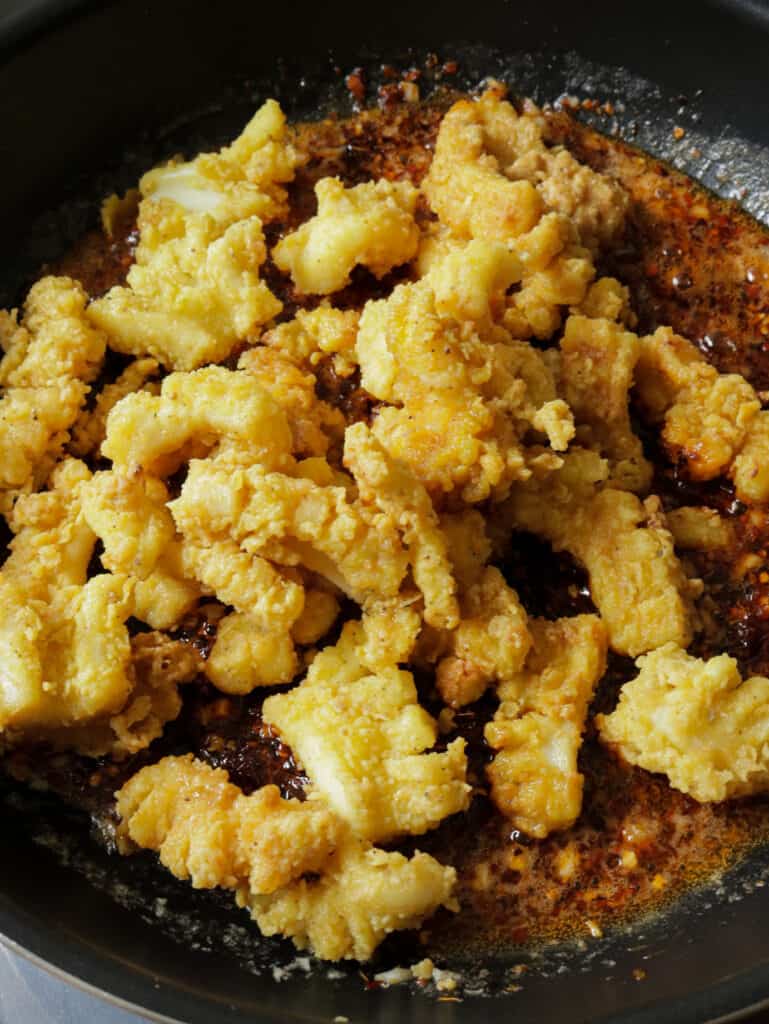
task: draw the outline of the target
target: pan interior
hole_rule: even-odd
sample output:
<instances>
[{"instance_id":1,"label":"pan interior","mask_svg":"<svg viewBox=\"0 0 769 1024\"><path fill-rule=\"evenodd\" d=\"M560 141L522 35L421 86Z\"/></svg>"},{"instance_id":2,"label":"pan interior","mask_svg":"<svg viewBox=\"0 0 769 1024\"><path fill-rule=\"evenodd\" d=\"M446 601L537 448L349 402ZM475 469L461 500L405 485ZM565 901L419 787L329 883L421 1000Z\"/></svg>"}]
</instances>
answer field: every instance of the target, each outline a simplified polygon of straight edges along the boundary
<instances>
[{"instance_id":1,"label":"pan interior","mask_svg":"<svg viewBox=\"0 0 769 1024\"><path fill-rule=\"evenodd\" d=\"M317 1011L294 1019L330 1019L326 1014L368 1011L368 1019L389 1019L402 995L378 993L374 1018L370 999L361 1001L362 986L357 965L320 965L283 943L261 940L246 918L217 893L196 892L166 874L148 854L126 859L109 857L90 833L89 822L44 793L30 792L5 781L2 785L9 871L27 869L24 883L1 895L0 923L12 933L17 916L23 941L56 962L56 949L35 937L31 914L57 922L50 935L63 942L78 933L77 916L53 890L73 876L73 893L96 892L83 898L95 920L77 936L99 955L129 963L138 976L159 976L161 986L187 990L191 1003L180 1011L193 1021L195 999L217 1000L224 1019L290 1019L284 993L300 985L318 998ZM674 999L714 978L761 964L762 939L769 941L766 883L769 878L769 850L760 847L724 875L690 892L663 914L619 928L589 942L577 940L536 949L518 949L481 963L460 959L443 965L463 974L465 1003L509 991L522 1021L533 1020L556 979L564 1019L573 1019L564 1004L590 990L592 1020L612 1017L622 1007L641 1009L651 998L637 979L642 973L657 980L652 992ZM507 81L515 92L544 103L568 96L611 100L614 111L610 121L584 110L580 115L603 131L621 136L686 172L725 198L738 198L749 212L769 225L769 150L725 122L714 125L695 95L672 94L631 73L587 60L570 51L505 54L482 45L454 47L460 65L451 87L472 88L487 76ZM12 304L43 262L60 254L91 225L103 194L132 186L144 168L177 152L193 153L225 142L261 100L273 94L293 120L309 120L332 111L350 112L351 98L336 67L348 68L339 57L311 66L282 63L266 77L233 84L213 101L134 141L118 160L65 185L62 202L39 215L10 260L0 270L1 304ZM423 65L426 53L389 51L356 56L374 92L383 62L398 66ZM116 957L105 916L114 900L116 920L124 925L128 949ZM158 932L172 941L159 940L159 958L147 955L148 936ZM673 129L681 125L687 132L687 147L677 146ZM197 963L215 983L205 984L189 971ZM694 943L700 951L696 977L688 966ZM727 928L730 938L726 947L717 939ZM230 998L222 996L224 981L232 985ZM254 976L264 984L249 991ZM127 997L140 997L141 986ZM107 973L95 981L109 983Z\"/></svg>"}]
</instances>

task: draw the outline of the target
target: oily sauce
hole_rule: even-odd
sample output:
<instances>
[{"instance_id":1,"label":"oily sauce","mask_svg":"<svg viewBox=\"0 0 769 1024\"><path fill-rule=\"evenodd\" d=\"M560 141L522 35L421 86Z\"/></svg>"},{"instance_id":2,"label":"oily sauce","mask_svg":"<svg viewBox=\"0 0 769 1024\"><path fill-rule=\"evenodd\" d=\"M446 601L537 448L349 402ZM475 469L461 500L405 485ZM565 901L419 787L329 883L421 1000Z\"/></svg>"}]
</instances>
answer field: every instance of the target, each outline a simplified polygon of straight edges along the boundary
<instances>
[{"instance_id":1,"label":"oily sauce","mask_svg":"<svg viewBox=\"0 0 769 1024\"><path fill-rule=\"evenodd\" d=\"M423 849L456 866L461 914L439 913L418 935L432 953L500 949L548 938L600 934L607 924L648 910L725 866L768 833L769 803L762 797L705 806L670 788L664 778L624 765L597 743L590 727L579 760L586 783L582 815L571 829L538 842L513 831L484 794L484 767L491 754L483 739L483 726L494 713L496 701L490 696L457 713L441 744L460 734L467 739L471 781L478 792L468 813L446 821L436 831L400 846ZM681 174L618 140L606 138L559 111L548 114L550 138L569 147L580 160L619 179L632 198L626 239L602 260L601 272L614 274L630 287L641 332L665 323L692 339L721 371L743 373L769 402L769 234L734 205L716 199ZM166 754L192 750L213 765L224 767L245 791L275 781L286 796L301 797L306 780L286 747L260 718L263 691L246 698L224 697L202 680L187 686L183 714L150 749L121 765L88 762L74 755L19 750L7 764L17 777L46 776L51 786L104 822L110 819L113 792L134 770ZM769 673L769 509L746 509L722 480L696 486L666 455L653 435L644 438L657 467L654 488L667 507L705 503L736 523L734 550L685 555L689 568L707 584L699 608L704 625L694 647L701 657L726 650L739 660L742 672ZM298 128L297 140L310 157L291 186L292 219L268 227L269 246L316 211L312 186L321 176L338 175L347 185L382 176L419 183L429 165L438 125L451 98L448 94L430 103L388 103L347 120L332 118ZM531 613L554 617L593 610L585 573L566 555L555 555L537 539L519 534L501 567ZM77 276L94 297L125 278L137 240L134 225L125 222L112 240L94 231L52 271ZM355 376L341 380L330 364L319 367L319 393L340 406L350 421L369 418L376 407ZM405 274L399 270L379 282L360 267L335 303L352 308L388 292ZM205 657L215 635L218 616L209 605L175 634ZM613 656L592 710L612 710L622 683L635 674L631 660ZM285 304L283 319L319 300L295 295L290 280L267 263L264 277ZM423 701L436 714L440 707L430 679L417 679Z\"/></svg>"}]
</instances>

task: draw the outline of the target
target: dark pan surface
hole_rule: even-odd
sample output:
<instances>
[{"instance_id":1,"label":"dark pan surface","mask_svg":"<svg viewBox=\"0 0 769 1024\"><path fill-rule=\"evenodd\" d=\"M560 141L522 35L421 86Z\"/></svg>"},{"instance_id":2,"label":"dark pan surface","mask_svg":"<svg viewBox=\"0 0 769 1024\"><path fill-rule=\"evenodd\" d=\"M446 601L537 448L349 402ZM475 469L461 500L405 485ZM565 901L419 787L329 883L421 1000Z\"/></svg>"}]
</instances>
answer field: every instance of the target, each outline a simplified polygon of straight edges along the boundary
<instances>
[{"instance_id":1,"label":"dark pan surface","mask_svg":"<svg viewBox=\"0 0 769 1024\"><path fill-rule=\"evenodd\" d=\"M1 208L6 254L0 269L0 299L11 302L35 268L83 232L101 195L134 182L139 172L161 156L223 141L238 126L256 101L274 94L293 118L348 104L338 68L410 63L430 51L461 60L461 86L493 73L543 102L567 93L615 101L617 130L698 177L722 195L738 195L752 212L769 223L769 128L762 102L769 88L769 21L757 3L741 5L749 20L699 3L648 3L631 10L601 2L588 7L487 2L472 10L452 2L416 21L413 7L396 1L367 11L344 0L318 8L301 2L281 10L227 2L149 4L125 1L106 5L39 3L23 19L0 20L0 48L5 44L5 63L0 69ZM461 1004L402 988L367 992L355 967L314 967L287 944L262 943L246 919L213 893L195 893L156 867L150 857L110 859L88 835L88 825L56 803L5 788L0 856L0 931L38 957L127 1001L180 1021L397 1021L553 1020L558 1021L694 1022L722 1018L769 998L769 851L759 851L719 882L691 894L668 914L580 947L574 944L484 965L458 963L468 982ZM472 995L474 989L497 992L515 980L521 990L505 996ZM673 144L672 127L684 125L690 144L683 150ZM522 979L512 978L509 968L526 961L531 967ZM287 980L273 980L276 965Z\"/></svg>"}]
</instances>

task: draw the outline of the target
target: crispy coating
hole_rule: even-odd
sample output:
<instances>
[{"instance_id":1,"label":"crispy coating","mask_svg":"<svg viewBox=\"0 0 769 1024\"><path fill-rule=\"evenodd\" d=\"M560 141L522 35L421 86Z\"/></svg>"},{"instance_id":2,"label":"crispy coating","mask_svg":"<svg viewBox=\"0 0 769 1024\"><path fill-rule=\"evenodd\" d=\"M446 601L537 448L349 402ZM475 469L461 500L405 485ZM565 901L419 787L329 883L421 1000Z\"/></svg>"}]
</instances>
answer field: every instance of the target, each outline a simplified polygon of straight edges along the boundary
<instances>
[{"instance_id":1,"label":"crispy coating","mask_svg":"<svg viewBox=\"0 0 769 1024\"><path fill-rule=\"evenodd\" d=\"M607 632L598 616L584 615L554 621L536 619L529 621L533 643L523 670L505 680L498 689L500 705L493 719L484 729L485 740L498 752L486 770L491 786L491 797L501 812L512 821L513 827L538 838L543 838L551 832L569 827L579 815L582 801L583 778L576 765L589 702L596 684L606 669Z\"/></svg>"},{"instance_id":2,"label":"crispy coating","mask_svg":"<svg viewBox=\"0 0 769 1024\"><path fill-rule=\"evenodd\" d=\"M337 178L324 178L316 182L317 214L279 242L271 254L278 268L290 274L299 293L327 295L340 290L349 283L351 270L357 265L365 266L380 279L391 269L412 259L418 250L419 230L414 219L414 211L418 194L417 189L407 181L388 181L366 182L347 189Z\"/></svg>"},{"instance_id":3,"label":"crispy coating","mask_svg":"<svg viewBox=\"0 0 769 1024\"><path fill-rule=\"evenodd\" d=\"M562 323L562 306L578 304L582 300L595 273L592 262L588 257L587 250L575 246L568 248L545 269L527 277L520 290L512 295L503 318L503 324L513 337L521 339L535 338L546 341L558 331Z\"/></svg>"},{"instance_id":4,"label":"crispy coating","mask_svg":"<svg viewBox=\"0 0 769 1024\"><path fill-rule=\"evenodd\" d=\"M433 281L439 310L442 314L475 321L480 326L501 315L501 323L514 338L547 340L561 327L564 305L576 305L586 300L595 269L591 252L579 244L578 232L570 219L562 214L552 212L544 214L531 230L505 242L475 238L468 244L440 224L430 226L424 236L417 265L421 274Z\"/></svg>"},{"instance_id":5,"label":"crispy coating","mask_svg":"<svg viewBox=\"0 0 769 1024\"><path fill-rule=\"evenodd\" d=\"M750 424L747 434L738 454L733 458L730 473L738 496L747 503L763 503L769 498L769 416L765 410L757 414Z\"/></svg>"},{"instance_id":6,"label":"crispy coating","mask_svg":"<svg viewBox=\"0 0 769 1024\"><path fill-rule=\"evenodd\" d=\"M8 517L16 494L36 490L44 483L69 438L68 430L75 422L89 390L88 384L98 373L103 359L106 341L104 334L89 323L85 315L87 297L81 286L70 278L49 276L41 279L30 289L20 325L16 313L0 312L0 341L4 354L0 364L0 383L5 389L0 401L0 511Z\"/></svg>"},{"instance_id":7,"label":"crispy coating","mask_svg":"<svg viewBox=\"0 0 769 1024\"><path fill-rule=\"evenodd\" d=\"M218 624L217 635L204 669L207 678L221 691L231 694L246 694L261 686L269 686L290 682L298 672L299 664L294 645L293 635L289 630L264 628L256 616L241 612L235 612L224 617Z\"/></svg>"},{"instance_id":8,"label":"crispy coating","mask_svg":"<svg viewBox=\"0 0 769 1024\"><path fill-rule=\"evenodd\" d=\"M583 244L594 251L606 246L620 234L624 225L628 204L627 194L616 181L579 163L569 151L559 147L549 148L534 147L505 169L505 173L514 180L526 180L535 183L546 208L567 215L575 225Z\"/></svg>"},{"instance_id":9,"label":"crispy coating","mask_svg":"<svg viewBox=\"0 0 769 1024\"><path fill-rule=\"evenodd\" d=\"M282 306L258 275L266 256L262 222L285 211L285 191L278 183L292 179L297 156L286 137L285 121L278 105L271 100L260 109L238 139L217 154L204 154L191 163L155 169L142 179L138 225L141 238L125 286L116 286L88 307L89 319L108 334L111 348L137 356L150 355L172 370L192 370L208 362L224 360L236 344L279 313Z\"/></svg>"},{"instance_id":10,"label":"crispy coating","mask_svg":"<svg viewBox=\"0 0 769 1024\"><path fill-rule=\"evenodd\" d=\"M268 897L255 897L250 904L251 912L264 935L289 936L299 949L311 948L317 957L330 960L347 959L368 960L378 945L390 932L417 927L440 906L456 911L458 905L451 895L456 876L453 868L442 865L429 855L418 851L411 857L371 847L357 840L351 840L339 849L320 879L301 879Z\"/></svg>"},{"instance_id":11,"label":"crispy coating","mask_svg":"<svg viewBox=\"0 0 769 1024\"><path fill-rule=\"evenodd\" d=\"M629 394L641 347L638 337L610 320L573 314L568 318L560 345L559 390L573 412L578 425L587 428L580 432L580 441L597 450L610 461L610 479L618 486L639 493L645 493L651 481L652 467L643 454L642 445L632 428L629 411Z\"/></svg>"},{"instance_id":12,"label":"crispy coating","mask_svg":"<svg viewBox=\"0 0 769 1024\"><path fill-rule=\"evenodd\" d=\"M453 741L444 753L421 753L437 740L437 724L418 703L412 674L390 667L370 676L361 665L355 678L340 679L334 671L327 672L328 659L315 659L304 682L290 692L269 697L263 704L263 719L275 727L297 756L316 787L357 835L377 842L407 834L420 834L436 826L444 817L467 808L469 789L465 781L466 765L463 739Z\"/></svg>"},{"instance_id":13,"label":"crispy coating","mask_svg":"<svg viewBox=\"0 0 769 1024\"><path fill-rule=\"evenodd\" d=\"M715 510L704 507L681 506L666 513L667 525L674 539L676 546L686 550L710 551L728 547L734 540L734 528L729 520L720 516Z\"/></svg>"},{"instance_id":14,"label":"crispy coating","mask_svg":"<svg viewBox=\"0 0 769 1024\"><path fill-rule=\"evenodd\" d=\"M461 618L457 628L444 636L438 650L446 652L437 665L435 679L437 688L445 702L452 707L460 707L479 699L490 684L507 680L520 671L526 659L531 643L526 614L515 591L507 585L500 571L493 567L485 567L474 582L462 590L460 602Z\"/></svg>"},{"instance_id":15,"label":"crispy coating","mask_svg":"<svg viewBox=\"0 0 769 1024\"><path fill-rule=\"evenodd\" d=\"M736 661L724 653L705 661L691 656L671 642L637 660L639 674L622 688L618 706L612 714L596 716L601 738L629 762L668 776L671 785L700 801L716 801L766 790L769 782L769 679L757 676L742 681Z\"/></svg>"},{"instance_id":16,"label":"crispy coating","mask_svg":"<svg viewBox=\"0 0 769 1024\"><path fill-rule=\"evenodd\" d=\"M316 378L313 373L303 370L279 350L269 347L255 347L242 354L238 362L239 369L254 377L265 391L270 394L286 415L293 437L292 452L299 457L325 456L331 443L341 443L345 427L345 420L340 410L319 399L315 391Z\"/></svg>"},{"instance_id":17,"label":"crispy coating","mask_svg":"<svg viewBox=\"0 0 769 1024\"><path fill-rule=\"evenodd\" d=\"M61 586L50 604L31 603L28 594L17 581L0 576L0 656L3 662L3 687L0 696L0 728L34 728L78 722L121 709L131 691L129 638L124 623L131 612L130 590L124 577L102 574L92 578L81 587Z\"/></svg>"},{"instance_id":18,"label":"crispy coating","mask_svg":"<svg viewBox=\"0 0 769 1024\"><path fill-rule=\"evenodd\" d=\"M192 370L204 364L225 359L236 345L278 314L282 306L258 275L266 256L262 224L258 217L236 222L222 231L221 225L206 214L189 214L170 200L152 201L148 211L143 202L138 223L143 236L125 286L116 286L88 307L88 317L108 335L111 348L133 356L151 356L172 370ZM150 216L154 221L151 232L146 225Z\"/></svg>"},{"instance_id":19,"label":"crispy coating","mask_svg":"<svg viewBox=\"0 0 769 1024\"><path fill-rule=\"evenodd\" d=\"M654 419L664 422L663 439L675 455L686 460L688 471L695 480L709 480L725 472L733 478L738 497L748 502L765 501L769 496L769 414L762 412L759 399L751 385L738 374L720 374L704 358L692 343L664 327L641 339L641 353L636 373L638 392L648 414Z\"/></svg>"},{"instance_id":20,"label":"crispy coating","mask_svg":"<svg viewBox=\"0 0 769 1024\"><path fill-rule=\"evenodd\" d=\"M564 458L564 467L539 480L514 488L503 512L514 525L548 539L556 550L567 550L583 564L589 573L592 596L607 628L613 650L634 656L672 641L686 646L692 638L691 587L673 550L673 542L656 499L649 499L645 506L634 494L605 486L607 464L593 452L574 447Z\"/></svg>"},{"instance_id":21,"label":"crispy coating","mask_svg":"<svg viewBox=\"0 0 769 1024\"><path fill-rule=\"evenodd\" d=\"M611 277L601 277L592 284L580 306L574 311L592 319L601 318L622 323L630 327L634 326L637 318L630 307L630 296L629 289L616 279Z\"/></svg>"},{"instance_id":22,"label":"crispy coating","mask_svg":"<svg viewBox=\"0 0 769 1024\"><path fill-rule=\"evenodd\" d=\"M35 490L43 484L61 453L69 436L68 430L77 417L88 390L87 386L76 380L64 380L59 384L43 387L9 388L0 399L0 510L6 517L10 516L13 502L18 494Z\"/></svg>"},{"instance_id":23,"label":"crispy coating","mask_svg":"<svg viewBox=\"0 0 769 1024\"><path fill-rule=\"evenodd\" d=\"M440 518L440 524L447 541L455 577L460 587L465 590L478 580L492 552L492 546L486 532L486 524L483 514L476 509L470 508L458 513L444 513Z\"/></svg>"},{"instance_id":24,"label":"crispy coating","mask_svg":"<svg viewBox=\"0 0 769 1024\"><path fill-rule=\"evenodd\" d=\"M82 514L83 488L92 475L83 462L66 458L57 467L51 477L48 489L35 494L25 495L16 501L9 524L15 535L9 545L9 554L1 569L4 578L19 582L33 599L48 603L54 597L58 585L81 586L86 582L87 570L96 539Z\"/></svg>"},{"instance_id":25,"label":"crispy coating","mask_svg":"<svg viewBox=\"0 0 769 1024\"><path fill-rule=\"evenodd\" d=\"M68 449L75 456L83 458L97 454L105 438L107 418L112 409L125 396L134 392L145 390L152 394L159 394L160 384L152 379L159 373L159 363L153 358L142 358L134 361L118 376L114 382L105 386L97 396L93 409L83 409L72 428Z\"/></svg>"},{"instance_id":26,"label":"crispy coating","mask_svg":"<svg viewBox=\"0 0 769 1024\"><path fill-rule=\"evenodd\" d=\"M134 679L134 686L128 702L121 711L110 719L109 726L114 738L109 749L112 755L119 757L136 753L161 735L164 725L177 717L181 709L179 687L192 681L200 674L201 658L191 645L170 639L161 632L140 633L131 639L131 669ZM95 751L92 746L88 752L93 756ZM77 749L83 752L83 746L78 744Z\"/></svg>"},{"instance_id":27,"label":"crispy coating","mask_svg":"<svg viewBox=\"0 0 769 1024\"><path fill-rule=\"evenodd\" d=\"M136 773L117 793L117 809L121 819L118 835L124 853L140 847L158 850L161 862L179 878L189 879L195 888L220 887L235 890L239 905L247 906L264 934L289 936L300 949L310 944L315 954L324 959L354 958L366 961L389 931L416 927L439 906L458 909L451 895L455 880L454 870L417 851L410 860L401 854L382 851L353 836L345 824L314 794L304 802L281 799L276 786L266 786L247 796L229 781L225 771L211 768L188 755L167 758Z\"/></svg>"},{"instance_id":28,"label":"crispy coating","mask_svg":"<svg viewBox=\"0 0 769 1024\"><path fill-rule=\"evenodd\" d=\"M355 310L339 310L330 306L327 300L323 300L314 310L299 309L293 320L286 321L264 333L260 340L263 344L276 349L297 364L315 366L324 357L331 356L336 374L341 377L347 377L354 371L356 364L354 351L360 314Z\"/></svg>"},{"instance_id":29,"label":"crispy coating","mask_svg":"<svg viewBox=\"0 0 769 1024\"><path fill-rule=\"evenodd\" d=\"M371 599L392 597L397 594L409 562L393 517L368 508L361 501L350 501L344 486L319 485L310 479L266 472L259 465L243 469L209 459L192 461L180 497L169 505L181 534L206 545L215 534L226 537L250 555L258 555L284 566L303 566L328 580L362 605Z\"/></svg>"},{"instance_id":30,"label":"crispy coating","mask_svg":"<svg viewBox=\"0 0 769 1024\"><path fill-rule=\"evenodd\" d=\"M140 194L155 201L171 200L190 213L207 214L220 223L229 224L256 216L268 221L284 214L287 208L287 194L283 185L293 180L295 170L301 159L291 141L283 112L276 100L267 100L256 112L240 134L233 142L216 153L203 153L190 162L171 161L146 173L140 181Z\"/></svg>"},{"instance_id":31,"label":"crispy coating","mask_svg":"<svg viewBox=\"0 0 769 1024\"><path fill-rule=\"evenodd\" d=\"M289 461L293 440L286 414L252 375L218 366L211 366L194 372L169 374L163 381L160 395L138 392L128 395L115 405L107 418L107 434L101 453L127 474L140 471L165 477L193 455L226 448L230 459L247 462L259 461L270 467L285 465Z\"/></svg>"},{"instance_id":32,"label":"crispy coating","mask_svg":"<svg viewBox=\"0 0 769 1024\"><path fill-rule=\"evenodd\" d=\"M435 310L440 317L471 321L484 326L491 324L495 311L504 305L505 294L512 285L520 282L524 272L524 264L513 249L502 243L478 239L474 239L466 244L453 242L440 257L436 254L424 276L433 289Z\"/></svg>"},{"instance_id":33,"label":"crispy coating","mask_svg":"<svg viewBox=\"0 0 769 1024\"><path fill-rule=\"evenodd\" d=\"M383 513L392 515L401 530L409 555L413 577L424 598L424 621L435 627L450 629L458 625L459 611L455 595L456 586L452 574L446 541L428 493L420 482L407 467L394 461L364 423L358 423L348 428L345 437L345 463L355 477L362 500L375 504Z\"/></svg>"},{"instance_id":34,"label":"crispy coating","mask_svg":"<svg viewBox=\"0 0 769 1024\"><path fill-rule=\"evenodd\" d=\"M435 155L423 187L428 200L441 220L458 235L508 240L533 228L544 209L565 214L574 224L584 245L594 250L615 238L623 228L628 197L617 183L579 163L568 151L560 147L548 148L543 139L543 122L538 110L530 103L522 116L503 98L504 90L493 86L475 101L459 100L443 118L436 144Z\"/></svg>"},{"instance_id":35,"label":"crispy coating","mask_svg":"<svg viewBox=\"0 0 769 1024\"><path fill-rule=\"evenodd\" d=\"M168 757L137 772L117 793L117 811L121 819L118 836L126 852L137 846L157 850L164 865L177 877L190 880L194 888L220 887L245 891L247 896L273 893L304 873L320 870L342 837L343 829L335 815L321 802L311 799L304 802L282 799L276 786L267 785L247 796L229 780L225 770L212 768L190 755Z\"/></svg>"},{"instance_id":36,"label":"crispy coating","mask_svg":"<svg viewBox=\"0 0 769 1024\"><path fill-rule=\"evenodd\" d=\"M395 597L368 602L361 619L361 636L355 647L354 656L363 666L374 672L409 662L423 626L423 604L418 593L411 593L407 588Z\"/></svg>"},{"instance_id":37,"label":"crispy coating","mask_svg":"<svg viewBox=\"0 0 769 1024\"><path fill-rule=\"evenodd\" d=\"M551 443L561 449L571 435L570 412L560 403L552 417L542 407L557 399L553 378L541 355L525 343L513 341L506 331L485 323L499 277L485 270L462 281L462 261L451 251L420 282L396 287L388 299L368 302L362 313L356 347L363 387L380 400L394 404L380 409L371 429L394 460L405 463L433 495L457 490L465 502L504 497L512 482L529 477L528 452L521 439L533 427L552 431ZM503 247L492 248L488 257L501 262L502 282L505 278ZM483 323L453 317L470 313ZM480 326L492 340L488 341L477 332ZM442 316L437 308L440 301L448 315ZM452 293L451 281L457 281L456 293Z\"/></svg>"},{"instance_id":38,"label":"crispy coating","mask_svg":"<svg viewBox=\"0 0 769 1024\"><path fill-rule=\"evenodd\" d=\"M291 625L291 636L297 644L308 645L316 643L330 630L340 611L340 605L334 593L319 589L309 588L304 591L304 605L302 611L296 621Z\"/></svg>"},{"instance_id":39,"label":"crispy coating","mask_svg":"<svg viewBox=\"0 0 769 1024\"><path fill-rule=\"evenodd\" d=\"M144 749L162 734L164 725L178 716L182 705L179 686L194 680L201 670L201 659L191 645L170 639L160 632L140 633L131 638L131 656L130 671L133 681L131 693L125 705L115 714L95 718L86 724L23 732L25 739L41 739L57 748L71 749L90 757L109 756L119 761Z\"/></svg>"},{"instance_id":40,"label":"crispy coating","mask_svg":"<svg viewBox=\"0 0 769 1024\"><path fill-rule=\"evenodd\" d=\"M4 356L0 363L0 384L6 387L36 388L54 385L65 379L79 379L88 384L98 375L107 345L105 335L89 323L85 315L88 297L79 283L67 277L47 276L32 285L25 302L22 322L3 341ZM17 317L13 313L6 322L6 330L15 323Z\"/></svg>"},{"instance_id":41,"label":"crispy coating","mask_svg":"<svg viewBox=\"0 0 769 1024\"><path fill-rule=\"evenodd\" d=\"M288 631L300 616L304 603L304 592L301 584L289 579L264 558L243 550L232 540L219 540L203 545L188 537L183 541L182 554L184 569L208 591L243 614L248 614L257 626L267 630ZM180 505L177 501L171 506L177 516Z\"/></svg>"},{"instance_id":42,"label":"crispy coating","mask_svg":"<svg viewBox=\"0 0 769 1024\"><path fill-rule=\"evenodd\" d=\"M119 571L134 575L141 579L146 578L154 568L162 552L175 536L174 524L166 505L169 495L163 482L151 477L125 477L113 471L96 473L85 485L82 498L84 519L104 544L103 564L112 571Z\"/></svg>"},{"instance_id":43,"label":"crispy coating","mask_svg":"<svg viewBox=\"0 0 769 1024\"><path fill-rule=\"evenodd\" d=\"M134 615L155 629L169 629L178 624L200 597L200 589L193 579L185 578L182 568L180 547L172 517L167 507L168 490L158 478L140 475L126 476L114 471L96 473L83 487L82 506L85 520L103 544L102 564L112 572L125 574L132 581L134 592Z\"/></svg>"},{"instance_id":44,"label":"crispy coating","mask_svg":"<svg viewBox=\"0 0 769 1024\"><path fill-rule=\"evenodd\" d=\"M130 645L124 621L131 613L131 586L127 576L104 574L85 579L96 538L81 516L82 488L91 475L85 466L75 460L66 460L56 468L49 491L18 498L10 523L16 535L10 545L10 553L0 572L0 658L3 668L0 690L0 728L34 728L70 724L120 710L131 690Z\"/></svg>"},{"instance_id":45,"label":"crispy coating","mask_svg":"<svg viewBox=\"0 0 769 1024\"><path fill-rule=\"evenodd\" d=\"M453 105L443 119L436 143L435 154L423 186L424 193L440 220L461 237L474 237L505 242L533 228L542 213L543 202L535 187L528 181L511 181L503 174L488 128L488 113L492 111L492 101L486 95L481 101L461 100ZM518 136L518 119L512 107L504 104L509 109L508 130ZM524 134L517 141L523 146L528 146L532 140Z\"/></svg>"}]
</instances>

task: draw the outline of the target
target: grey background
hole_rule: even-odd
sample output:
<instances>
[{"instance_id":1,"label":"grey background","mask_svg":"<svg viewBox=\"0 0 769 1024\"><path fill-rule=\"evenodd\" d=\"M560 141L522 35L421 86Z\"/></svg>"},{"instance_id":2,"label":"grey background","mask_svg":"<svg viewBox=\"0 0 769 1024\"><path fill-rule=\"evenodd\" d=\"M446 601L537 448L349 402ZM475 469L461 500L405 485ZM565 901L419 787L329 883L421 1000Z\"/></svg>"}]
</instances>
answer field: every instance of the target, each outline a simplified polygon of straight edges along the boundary
<instances>
[{"instance_id":1,"label":"grey background","mask_svg":"<svg viewBox=\"0 0 769 1024\"><path fill-rule=\"evenodd\" d=\"M101 999L76 989L10 951L0 943L0 1024L139 1024L147 1019L109 1005Z\"/></svg>"}]
</instances>

